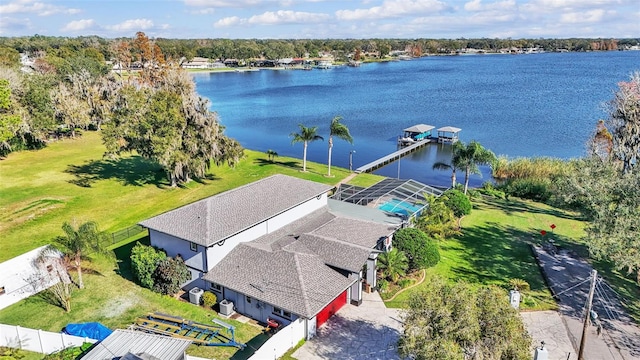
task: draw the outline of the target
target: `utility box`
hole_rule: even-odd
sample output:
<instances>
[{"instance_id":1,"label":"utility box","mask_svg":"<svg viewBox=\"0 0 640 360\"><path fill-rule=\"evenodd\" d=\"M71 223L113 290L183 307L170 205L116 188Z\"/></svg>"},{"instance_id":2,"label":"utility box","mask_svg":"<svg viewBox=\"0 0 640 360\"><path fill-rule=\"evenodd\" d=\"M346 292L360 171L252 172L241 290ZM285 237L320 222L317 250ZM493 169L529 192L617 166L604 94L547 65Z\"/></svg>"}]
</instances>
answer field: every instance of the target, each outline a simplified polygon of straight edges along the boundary
<instances>
[{"instance_id":1,"label":"utility box","mask_svg":"<svg viewBox=\"0 0 640 360\"><path fill-rule=\"evenodd\" d=\"M534 360L548 360L548 352L546 348L542 347L540 348L536 348L534 356Z\"/></svg>"},{"instance_id":2,"label":"utility box","mask_svg":"<svg viewBox=\"0 0 640 360\"><path fill-rule=\"evenodd\" d=\"M521 296L518 290L511 290L509 294L510 298L510 302L511 306L518 310L519 306Z\"/></svg>"},{"instance_id":3,"label":"utility box","mask_svg":"<svg viewBox=\"0 0 640 360\"><path fill-rule=\"evenodd\" d=\"M202 296L204 292L204 290L197 287L195 287L189 291L189 301L193 304L200 305L201 303Z\"/></svg>"},{"instance_id":4,"label":"utility box","mask_svg":"<svg viewBox=\"0 0 640 360\"><path fill-rule=\"evenodd\" d=\"M227 317L233 314L234 310L233 311L234 303L225 299L219 303L220 313L222 315Z\"/></svg>"}]
</instances>

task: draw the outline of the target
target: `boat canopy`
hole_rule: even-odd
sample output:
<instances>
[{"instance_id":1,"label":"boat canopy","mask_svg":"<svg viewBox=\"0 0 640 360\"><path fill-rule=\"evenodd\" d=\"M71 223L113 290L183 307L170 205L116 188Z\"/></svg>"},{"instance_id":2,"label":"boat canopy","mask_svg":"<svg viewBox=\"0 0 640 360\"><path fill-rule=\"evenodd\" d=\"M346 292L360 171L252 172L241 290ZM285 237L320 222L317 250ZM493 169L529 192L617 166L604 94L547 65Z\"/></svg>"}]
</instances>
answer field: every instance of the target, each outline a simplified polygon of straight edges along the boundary
<instances>
[{"instance_id":1,"label":"boat canopy","mask_svg":"<svg viewBox=\"0 0 640 360\"><path fill-rule=\"evenodd\" d=\"M422 124L418 124L408 128L404 129L404 132L419 133L423 133L428 132L435 128L434 126Z\"/></svg>"}]
</instances>

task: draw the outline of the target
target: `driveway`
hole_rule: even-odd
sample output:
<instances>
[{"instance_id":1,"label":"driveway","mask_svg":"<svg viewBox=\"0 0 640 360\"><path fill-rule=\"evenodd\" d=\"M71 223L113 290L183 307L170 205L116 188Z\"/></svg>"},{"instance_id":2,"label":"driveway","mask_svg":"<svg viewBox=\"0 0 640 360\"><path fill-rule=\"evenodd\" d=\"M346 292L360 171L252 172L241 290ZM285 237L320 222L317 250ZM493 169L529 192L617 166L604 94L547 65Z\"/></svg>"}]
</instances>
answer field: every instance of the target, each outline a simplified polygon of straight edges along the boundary
<instances>
[{"instance_id":1,"label":"driveway","mask_svg":"<svg viewBox=\"0 0 640 360\"><path fill-rule=\"evenodd\" d=\"M402 330L400 315L400 309L387 309L377 292L375 293L364 293L363 302L360 306L346 305L334 316L318 330L317 335L292 354L294 358L301 360L336 359L353 360L377 359L384 360L400 360L396 350L398 340Z\"/></svg>"},{"instance_id":2,"label":"driveway","mask_svg":"<svg viewBox=\"0 0 640 360\"><path fill-rule=\"evenodd\" d=\"M598 314L603 326L602 334L598 334L595 326L589 326L585 345L584 358L588 360L599 360L603 359L623 360L640 359L640 329L627 314L615 293L603 279L598 277L593 302L593 308ZM539 262L553 292L559 299L559 311L568 331L569 337L575 349L579 347L583 326L584 310L590 285L588 280L592 267L588 262L564 250L551 254L538 247L533 247Z\"/></svg>"}]
</instances>

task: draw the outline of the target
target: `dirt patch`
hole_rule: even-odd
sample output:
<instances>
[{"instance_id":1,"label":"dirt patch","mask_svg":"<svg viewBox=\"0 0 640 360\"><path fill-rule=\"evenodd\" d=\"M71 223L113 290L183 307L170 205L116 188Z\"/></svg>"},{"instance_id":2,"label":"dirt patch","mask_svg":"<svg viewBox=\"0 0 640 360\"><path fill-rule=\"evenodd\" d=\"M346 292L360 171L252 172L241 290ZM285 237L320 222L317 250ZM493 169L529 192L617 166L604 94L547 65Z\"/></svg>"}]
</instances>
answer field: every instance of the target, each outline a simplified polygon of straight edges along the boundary
<instances>
[{"instance_id":1,"label":"dirt patch","mask_svg":"<svg viewBox=\"0 0 640 360\"><path fill-rule=\"evenodd\" d=\"M135 305L139 302L139 298L132 293L127 293L121 297L113 300L108 303L102 310L102 315L107 318L111 318L116 317L121 315L125 312L131 307Z\"/></svg>"}]
</instances>

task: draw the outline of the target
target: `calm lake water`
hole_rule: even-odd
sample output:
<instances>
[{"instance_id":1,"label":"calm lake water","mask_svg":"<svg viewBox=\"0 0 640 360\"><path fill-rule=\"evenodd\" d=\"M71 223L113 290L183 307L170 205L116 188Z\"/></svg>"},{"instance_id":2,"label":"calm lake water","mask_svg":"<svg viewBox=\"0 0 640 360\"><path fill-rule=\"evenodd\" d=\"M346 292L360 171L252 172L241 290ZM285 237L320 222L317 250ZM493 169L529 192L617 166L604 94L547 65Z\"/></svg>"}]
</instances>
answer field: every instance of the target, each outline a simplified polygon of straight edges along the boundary
<instances>
[{"instance_id":1,"label":"calm lake water","mask_svg":"<svg viewBox=\"0 0 640 360\"><path fill-rule=\"evenodd\" d=\"M364 64L359 68L341 67L325 70L302 71L294 70L194 74L198 92L212 101L211 109L218 113L228 135L236 139L246 148L264 151L272 149L282 155L302 158L302 144L291 145L290 133L298 130L297 124L319 127L319 132L326 140L309 144L307 159L326 164L328 127L333 116L342 115L354 138L353 145L340 140L334 141L333 165L349 168L349 151L354 150L353 164L355 168L396 150L396 140L404 128L422 123L440 127L449 125L461 128L460 138L464 141L476 140L497 154L512 157L530 156L577 157L584 155L585 143L599 119L606 118L604 103L611 99L619 81L628 81L632 72L640 70L640 51L592 53L554 53L523 55L502 55L431 57L399 62ZM412 178L431 185L449 185L450 173L430 169L433 162L450 160L450 146L430 145L375 172L391 177ZM484 168L484 178L474 177L471 182L476 185L490 178Z\"/></svg>"}]
</instances>

